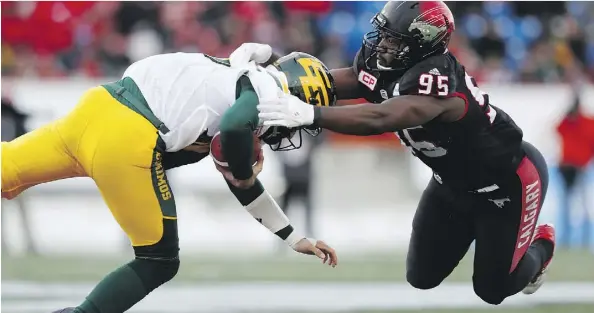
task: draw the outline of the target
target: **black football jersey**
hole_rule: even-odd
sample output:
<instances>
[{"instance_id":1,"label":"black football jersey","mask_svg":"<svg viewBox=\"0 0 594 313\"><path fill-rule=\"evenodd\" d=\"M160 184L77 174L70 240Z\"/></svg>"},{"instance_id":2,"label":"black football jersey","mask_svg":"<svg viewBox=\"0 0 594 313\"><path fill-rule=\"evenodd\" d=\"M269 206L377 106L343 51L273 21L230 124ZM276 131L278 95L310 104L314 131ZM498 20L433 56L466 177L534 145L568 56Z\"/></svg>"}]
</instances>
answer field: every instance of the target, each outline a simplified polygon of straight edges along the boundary
<instances>
[{"instance_id":1,"label":"black football jersey","mask_svg":"<svg viewBox=\"0 0 594 313\"><path fill-rule=\"evenodd\" d=\"M447 53L430 57L402 73L376 71L376 60L368 60L367 67L362 53L358 53L354 65L358 73L359 87L367 100L376 103L401 95L411 95L430 96L440 98L461 97L466 103L466 113L456 122L447 122L434 120L420 126L398 131L397 135L403 144L410 148L413 154L433 170L443 182L449 182L474 190L491 185L504 173L516 172L512 161L519 156L523 135L522 131L506 113L490 103L489 96L478 88L476 82L451 53Z\"/></svg>"}]
</instances>

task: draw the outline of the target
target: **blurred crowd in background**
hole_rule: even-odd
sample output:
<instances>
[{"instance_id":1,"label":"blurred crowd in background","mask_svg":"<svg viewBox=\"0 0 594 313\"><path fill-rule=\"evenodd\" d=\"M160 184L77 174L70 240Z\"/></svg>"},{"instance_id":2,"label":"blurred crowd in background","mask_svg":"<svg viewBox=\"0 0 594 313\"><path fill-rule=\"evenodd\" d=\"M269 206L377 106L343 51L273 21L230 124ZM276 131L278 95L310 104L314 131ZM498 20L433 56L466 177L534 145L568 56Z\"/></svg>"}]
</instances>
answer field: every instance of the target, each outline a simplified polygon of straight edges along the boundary
<instances>
[{"instance_id":1,"label":"blurred crowd in background","mask_svg":"<svg viewBox=\"0 0 594 313\"><path fill-rule=\"evenodd\" d=\"M303 51L317 55L331 68L350 64L361 44L364 33L371 30L370 19L386 3L369 1L353 2L127 2L85 2L46 1L40 2L2 2L2 76L37 77L82 76L89 77L119 76L130 63L153 54L178 51L201 52L217 56L226 56L243 42L259 42L271 44L278 52ZM482 82L570 82L591 80L594 76L594 2L469 2L447 2L455 16L457 29L450 48L473 75Z\"/></svg>"}]
</instances>

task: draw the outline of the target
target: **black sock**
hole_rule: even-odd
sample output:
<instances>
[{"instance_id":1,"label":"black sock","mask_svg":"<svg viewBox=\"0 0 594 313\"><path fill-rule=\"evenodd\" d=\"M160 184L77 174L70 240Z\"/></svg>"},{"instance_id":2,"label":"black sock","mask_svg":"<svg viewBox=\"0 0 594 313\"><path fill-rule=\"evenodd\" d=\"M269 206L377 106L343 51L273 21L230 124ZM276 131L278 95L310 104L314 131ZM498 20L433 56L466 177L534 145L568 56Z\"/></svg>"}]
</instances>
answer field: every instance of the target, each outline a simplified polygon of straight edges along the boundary
<instances>
[{"instance_id":1,"label":"black sock","mask_svg":"<svg viewBox=\"0 0 594 313\"><path fill-rule=\"evenodd\" d=\"M174 277L178 271L179 265L179 259L162 260L146 259L136 259L131 262L123 266L106 276L91 292L80 306L75 309L74 313L120 313L124 312L140 301L153 290Z\"/></svg>"},{"instance_id":2,"label":"black sock","mask_svg":"<svg viewBox=\"0 0 594 313\"><path fill-rule=\"evenodd\" d=\"M128 264L119 268L105 277L91 292L80 306L75 309L74 313L104 313L108 312L119 313L127 310L143 298L148 294L140 278L134 270Z\"/></svg>"}]
</instances>

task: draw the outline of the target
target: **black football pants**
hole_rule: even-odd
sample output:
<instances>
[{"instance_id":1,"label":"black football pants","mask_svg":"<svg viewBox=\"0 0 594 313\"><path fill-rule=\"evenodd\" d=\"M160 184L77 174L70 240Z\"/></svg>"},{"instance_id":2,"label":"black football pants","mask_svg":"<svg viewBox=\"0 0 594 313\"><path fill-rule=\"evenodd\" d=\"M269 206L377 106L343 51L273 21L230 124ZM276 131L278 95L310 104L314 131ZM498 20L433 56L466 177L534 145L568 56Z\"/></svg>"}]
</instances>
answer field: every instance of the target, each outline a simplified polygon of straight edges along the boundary
<instances>
[{"instance_id":1,"label":"black football pants","mask_svg":"<svg viewBox=\"0 0 594 313\"><path fill-rule=\"evenodd\" d=\"M522 290L542 268L547 259L547 250L537 244L530 245L548 185L548 177L547 166L540 152L530 144L524 143L522 147L525 154L518 166L516 173L496 184L496 190L480 193L476 192L456 191L445 184L441 184L432 178L421 199L414 217L412 234L407 257L407 281L415 288L428 289L438 286L453 270L468 250L472 242L476 239L474 263L473 284L475 293L486 302L492 304L500 304L505 298Z\"/></svg>"}]
</instances>

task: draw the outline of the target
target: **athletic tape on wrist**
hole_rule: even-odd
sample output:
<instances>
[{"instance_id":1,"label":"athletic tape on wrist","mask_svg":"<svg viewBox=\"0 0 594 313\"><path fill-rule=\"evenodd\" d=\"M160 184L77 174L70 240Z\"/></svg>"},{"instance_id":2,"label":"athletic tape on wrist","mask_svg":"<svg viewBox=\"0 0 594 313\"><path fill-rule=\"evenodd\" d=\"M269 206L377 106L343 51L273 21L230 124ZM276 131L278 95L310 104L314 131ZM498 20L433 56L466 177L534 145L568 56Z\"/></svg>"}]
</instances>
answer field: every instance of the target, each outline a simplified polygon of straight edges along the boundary
<instances>
[{"instance_id":1,"label":"athletic tape on wrist","mask_svg":"<svg viewBox=\"0 0 594 313\"><path fill-rule=\"evenodd\" d=\"M297 243L301 240L305 238L306 237L302 235L297 233L298 232L294 231L285 239L285 241L290 247L294 248Z\"/></svg>"}]
</instances>

